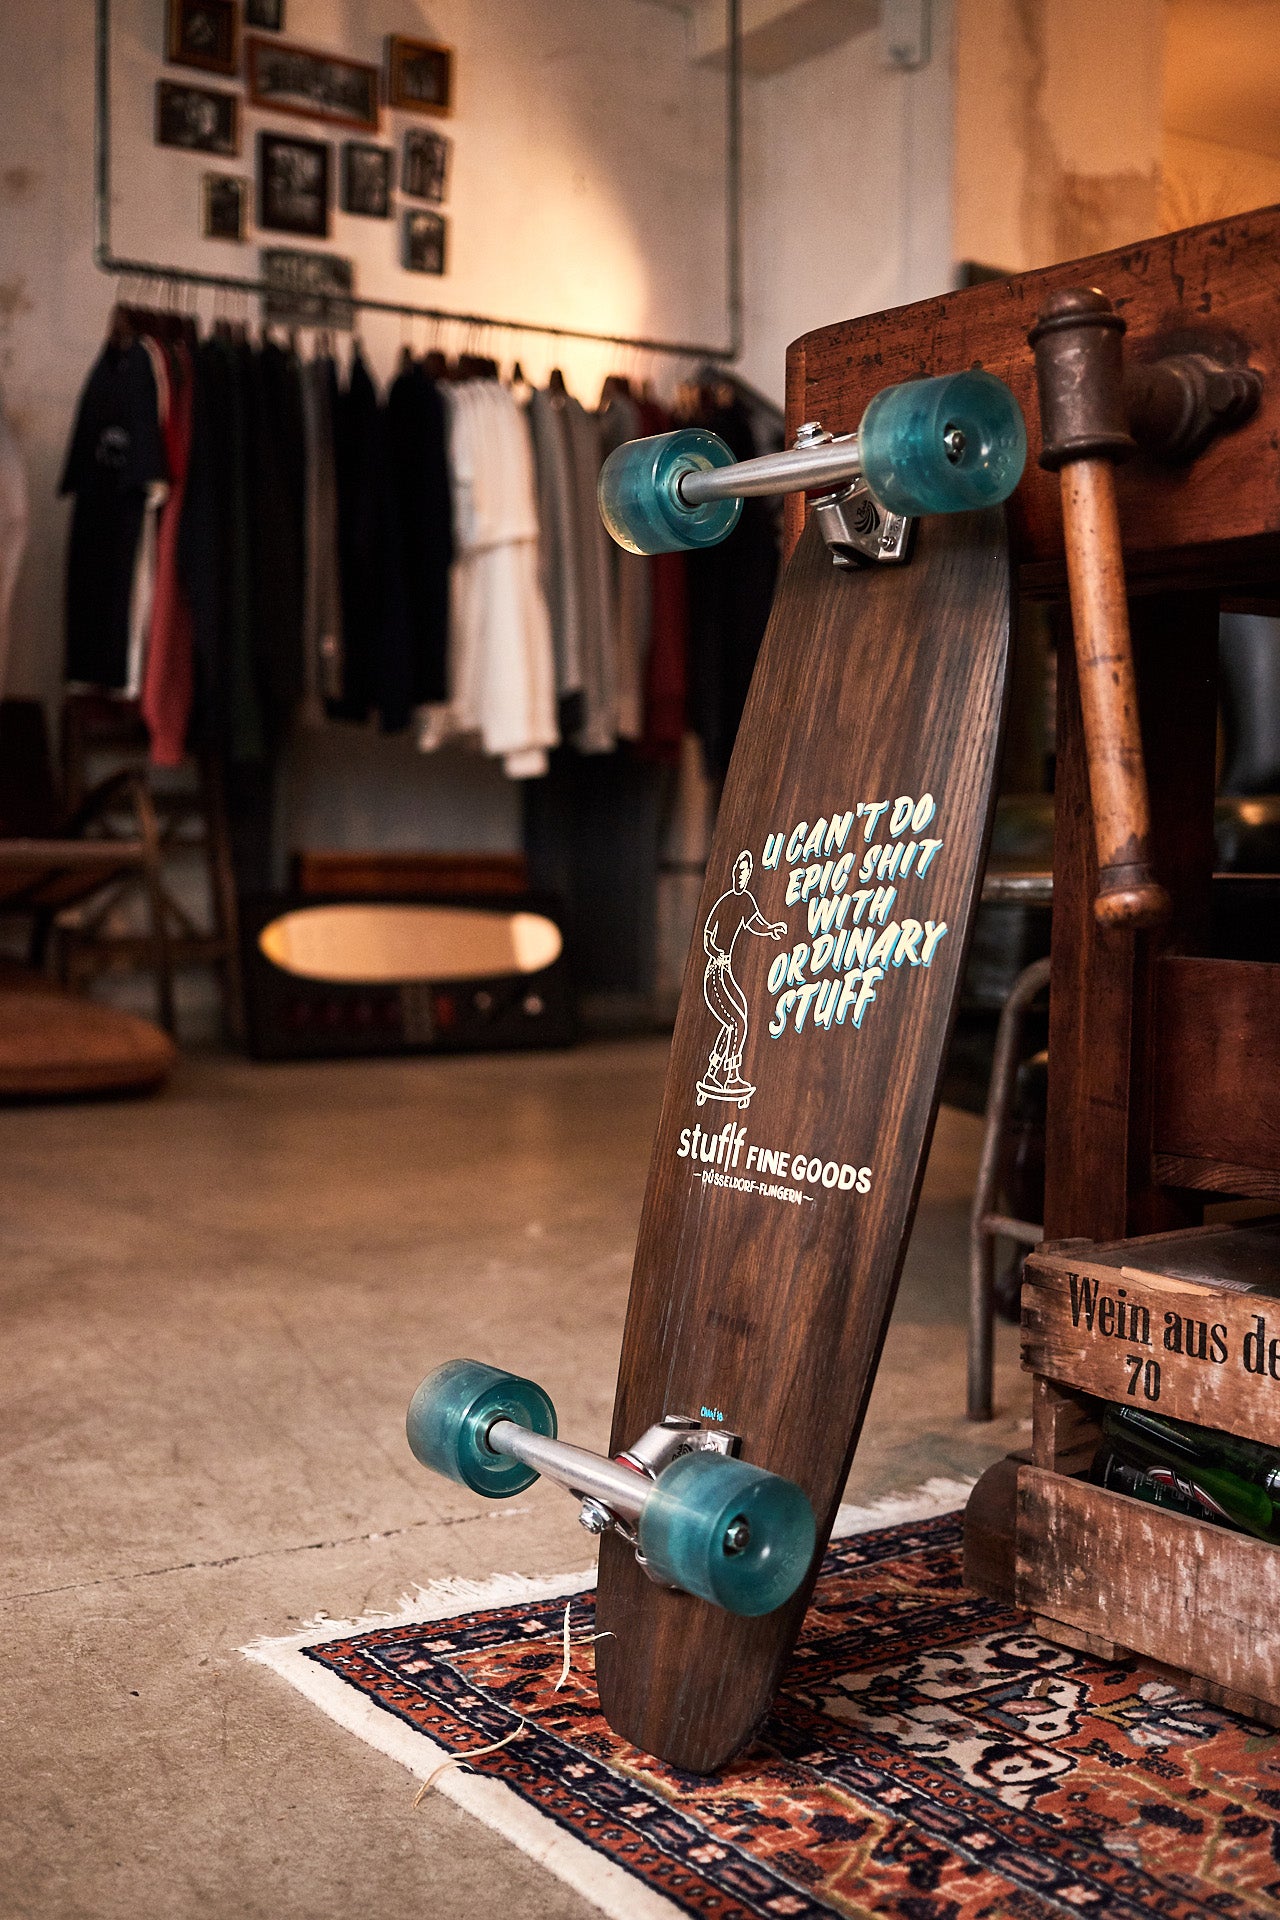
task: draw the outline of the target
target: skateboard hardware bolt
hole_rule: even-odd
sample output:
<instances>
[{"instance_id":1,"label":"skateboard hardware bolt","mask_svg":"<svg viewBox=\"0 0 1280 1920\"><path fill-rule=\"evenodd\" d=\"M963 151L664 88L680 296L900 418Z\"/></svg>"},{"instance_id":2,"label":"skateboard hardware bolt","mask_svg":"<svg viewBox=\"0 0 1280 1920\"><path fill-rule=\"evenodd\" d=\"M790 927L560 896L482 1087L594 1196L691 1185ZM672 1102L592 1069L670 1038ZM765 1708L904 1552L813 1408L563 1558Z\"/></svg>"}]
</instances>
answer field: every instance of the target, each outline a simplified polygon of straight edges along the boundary
<instances>
[{"instance_id":1,"label":"skateboard hardware bolt","mask_svg":"<svg viewBox=\"0 0 1280 1920\"><path fill-rule=\"evenodd\" d=\"M613 1524L613 1517L608 1508L595 1498L589 1497L582 1502L579 1515L579 1522L589 1533L598 1536L606 1532Z\"/></svg>"},{"instance_id":2,"label":"skateboard hardware bolt","mask_svg":"<svg viewBox=\"0 0 1280 1920\"><path fill-rule=\"evenodd\" d=\"M797 429L793 443L796 448L808 447L828 442L834 437L823 428L820 422L812 421L803 424Z\"/></svg>"},{"instance_id":3,"label":"skateboard hardware bolt","mask_svg":"<svg viewBox=\"0 0 1280 1920\"><path fill-rule=\"evenodd\" d=\"M724 1536L723 1547L726 1554L737 1554L743 1552L750 1543L751 1536L749 1523L743 1516L737 1516L727 1527Z\"/></svg>"}]
</instances>

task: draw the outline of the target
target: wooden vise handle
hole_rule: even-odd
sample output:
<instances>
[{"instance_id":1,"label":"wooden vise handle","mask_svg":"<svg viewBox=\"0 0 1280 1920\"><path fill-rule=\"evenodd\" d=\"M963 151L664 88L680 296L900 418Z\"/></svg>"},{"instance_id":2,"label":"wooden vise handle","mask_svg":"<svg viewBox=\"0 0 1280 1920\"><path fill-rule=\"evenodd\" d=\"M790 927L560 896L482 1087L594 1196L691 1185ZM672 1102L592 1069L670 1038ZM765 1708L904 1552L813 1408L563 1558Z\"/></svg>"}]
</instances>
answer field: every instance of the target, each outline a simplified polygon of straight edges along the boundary
<instances>
[{"instance_id":1,"label":"wooden vise handle","mask_svg":"<svg viewBox=\"0 0 1280 1920\"><path fill-rule=\"evenodd\" d=\"M1134 450L1125 415L1121 338L1125 325L1102 292L1078 287L1053 294L1028 337L1035 351L1043 438L1041 465L1060 474L1069 589L1099 872L1095 916L1103 926L1132 927L1152 925L1167 916L1170 902L1151 870L1148 846L1150 820L1114 481L1114 463Z\"/></svg>"}]
</instances>

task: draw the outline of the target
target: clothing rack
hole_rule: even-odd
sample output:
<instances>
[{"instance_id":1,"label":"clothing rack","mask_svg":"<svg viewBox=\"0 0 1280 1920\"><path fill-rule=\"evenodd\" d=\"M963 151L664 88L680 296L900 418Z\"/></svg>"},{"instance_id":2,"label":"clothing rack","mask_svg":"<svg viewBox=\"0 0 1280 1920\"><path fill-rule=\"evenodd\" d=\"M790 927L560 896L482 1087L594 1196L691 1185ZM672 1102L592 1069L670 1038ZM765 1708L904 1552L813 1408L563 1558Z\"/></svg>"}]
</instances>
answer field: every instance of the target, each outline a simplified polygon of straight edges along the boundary
<instances>
[{"instance_id":1,"label":"clothing rack","mask_svg":"<svg viewBox=\"0 0 1280 1920\"><path fill-rule=\"evenodd\" d=\"M718 364L736 360L741 355L743 302L741 228L742 120L741 0L726 0L727 35L726 84L726 267L728 343L722 346L668 340L470 313L356 294L329 297L335 306L481 328L593 342ZM95 263L106 275L144 278L259 295L279 291L262 279L217 273L116 256L111 244L110 0L96 0L95 131Z\"/></svg>"}]
</instances>

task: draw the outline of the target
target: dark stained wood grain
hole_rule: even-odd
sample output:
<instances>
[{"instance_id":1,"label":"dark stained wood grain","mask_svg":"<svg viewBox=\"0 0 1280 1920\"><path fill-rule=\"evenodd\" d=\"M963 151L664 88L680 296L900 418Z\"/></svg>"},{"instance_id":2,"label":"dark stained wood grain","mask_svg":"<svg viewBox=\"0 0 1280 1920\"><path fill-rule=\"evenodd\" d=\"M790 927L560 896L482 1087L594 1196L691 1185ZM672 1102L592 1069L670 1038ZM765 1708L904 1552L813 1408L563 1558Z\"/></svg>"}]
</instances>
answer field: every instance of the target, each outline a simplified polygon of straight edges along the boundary
<instances>
[{"instance_id":1,"label":"dark stained wood grain","mask_svg":"<svg viewBox=\"0 0 1280 1920\"><path fill-rule=\"evenodd\" d=\"M1093 918L1097 862L1073 650L1060 630L1058 653L1058 748L1055 795L1054 896L1051 952L1049 1085L1046 1124L1045 1234L1050 1238L1082 1234L1098 1239L1121 1237L1127 1229L1129 1085L1136 936L1124 930L1103 930Z\"/></svg>"},{"instance_id":2,"label":"dark stained wood grain","mask_svg":"<svg viewBox=\"0 0 1280 1920\"><path fill-rule=\"evenodd\" d=\"M1153 1019L1156 1044L1153 1138L1155 1154L1234 1165L1274 1176L1280 1174L1280 965L1168 955L1156 967Z\"/></svg>"},{"instance_id":3,"label":"dark stained wood grain","mask_svg":"<svg viewBox=\"0 0 1280 1920\"><path fill-rule=\"evenodd\" d=\"M855 429L872 395L887 384L977 365L1005 380L1022 404L1031 444L1026 475L1009 505L1014 550L1028 580L1048 587L1062 578L1063 534L1056 476L1039 468L1040 439L1033 356L1025 337L1049 292L1088 283L1105 292L1126 321L1125 353L1142 362L1172 351L1208 351L1233 364L1253 365L1266 379L1261 407L1252 420L1218 440L1191 467L1165 468L1140 455L1117 469L1117 490L1130 582L1186 580L1209 568L1217 583L1280 578L1280 380L1280 208L1270 208L897 309L829 326L802 337L789 351L788 428L815 417L834 433Z\"/></svg>"},{"instance_id":4,"label":"dark stained wood grain","mask_svg":"<svg viewBox=\"0 0 1280 1920\"><path fill-rule=\"evenodd\" d=\"M1202 1679L1218 1689L1217 1698L1233 1696L1262 1704L1269 1719L1280 1706L1280 1637L1273 1630L1280 1602L1280 1556L1270 1544L1033 1467L1021 1467L1018 1478L1016 1603L1048 1622L1057 1622Z\"/></svg>"},{"instance_id":5,"label":"dark stained wood grain","mask_svg":"<svg viewBox=\"0 0 1280 1920\"><path fill-rule=\"evenodd\" d=\"M1010 1455L988 1467L972 1490L965 1508L963 1546L963 1575L966 1586L1004 1604L1013 1605L1016 1569L1016 1532L1018 1472L1025 1459Z\"/></svg>"},{"instance_id":6,"label":"dark stained wood grain","mask_svg":"<svg viewBox=\"0 0 1280 1920\"><path fill-rule=\"evenodd\" d=\"M1280 1202L1280 1173L1212 1158L1203 1158L1156 1153L1153 1157L1153 1176L1160 1185L1194 1191Z\"/></svg>"},{"instance_id":7,"label":"dark stained wood grain","mask_svg":"<svg viewBox=\"0 0 1280 1920\"><path fill-rule=\"evenodd\" d=\"M1205 936L1213 861L1212 808L1216 730L1217 601L1204 594L1150 595L1132 606L1133 644L1139 679L1141 728L1151 793L1151 856L1156 877L1171 895L1170 921L1146 935L1099 927L1093 917L1097 862L1072 648L1061 642L1058 649L1058 732L1046 1166L1046 1236L1083 1235L1100 1241L1195 1222L1195 1203L1156 1186L1151 1154L1151 1083L1158 1045L1151 1014L1152 971L1163 948L1197 945Z\"/></svg>"},{"instance_id":8,"label":"dark stained wood grain","mask_svg":"<svg viewBox=\"0 0 1280 1920\"><path fill-rule=\"evenodd\" d=\"M805 365L805 343L802 338L790 347L787 354L785 408L788 445L796 430L808 418L803 410L806 398ZM805 518L805 494L793 493L783 497L783 554L789 558L803 530Z\"/></svg>"},{"instance_id":9,"label":"dark stained wood grain","mask_svg":"<svg viewBox=\"0 0 1280 1920\"><path fill-rule=\"evenodd\" d=\"M1280 1433L1280 1382L1267 1370L1269 1343L1280 1336L1280 1316L1271 1297L1212 1288L1159 1273L1158 1241L1135 1240L1135 1264L1145 1256L1156 1271L1145 1276L1137 1266L1121 1270L1069 1255L1031 1256L1023 1286L1022 1350L1024 1368L1036 1374L1036 1464L1067 1475L1087 1470L1101 1434L1087 1402L1080 1402L1073 1433L1064 1386L1104 1402L1135 1405L1174 1419L1229 1432L1272 1446ZM1150 1361L1155 1375L1139 1371ZM1051 1428L1056 1446L1047 1445Z\"/></svg>"},{"instance_id":10,"label":"dark stained wood grain","mask_svg":"<svg viewBox=\"0 0 1280 1920\"><path fill-rule=\"evenodd\" d=\"M1061 1386L1055 1379L1037 1377L1033 1382L1032 1418L1033 1436L1032 1457L1035 1465L1055 1472L1077 1474L1087 1471L1095 1453L1101 1436L1100 1418L1095 1404L1084 1396Z\"/></svg>"},{"instance_id":11,"label":"dark stained wood grain","mask_svg":"<svg viewBox=\"0 0 1280 1920\"><path fill-rule=\"evenodd\" d=\"M1093 913L1105 927L1156 925L1166 917L1169 901L1151 875L1149 861L1149 803L1138 716L1138 706L1113 468L1109 460L1073 460L1060 475L1076 664L1076 681L1086 744L1099 879Z\"/></svg>"},{"instance_id":12,"label":"dark stained wood grain","mask_svg":"<svg viewBox=\"0 0 1280 1920\"><path fill-rule=\"evenodd\" d=\"M697 937L688 964L639 1236L612 1433L616 1451L665 1414L715 1409L745 1438L744 1457L803 1485L827 1539L870 1393L922 1172L990 821L1005 688L1009 631L1008 564L1002 513L924 521L910 566L839 572L812 529L794 553L775 603L723 795L698 926L727 887L740 849L753 854L752 888L765 922L787 921L785 941L740 934L733 961L751 1010L742 1073L757 1089L748 1110L696 1103L695 1088L719 1029L704 999L705 953ZM612 1726L640 1747L697 1772L717 1768L745 1742L767 1709L807 1604L808 1588L772 1616L748 1621L652 1584L616 1535L605 1537L600 1560L598 1667L601 1701ZM889 920L947 923L928 967L890 966L858 1030L850 1023L771 1035L770 963L809 936L805 906L785 904L791 860L770 871L762 859L767 836L875 802L933 794L938 817L922 830L945 843L924 876L902 880ZM745 1125L742 1176L753 1145L872 1172L866 1195L802 1182L803 1204L702 1183L703 1167L677 1155L683 1129ZM845 846L865 852L864 822L856 819ZM888 841L886 814L871 840Z\"/></svg>"}]
</instances>

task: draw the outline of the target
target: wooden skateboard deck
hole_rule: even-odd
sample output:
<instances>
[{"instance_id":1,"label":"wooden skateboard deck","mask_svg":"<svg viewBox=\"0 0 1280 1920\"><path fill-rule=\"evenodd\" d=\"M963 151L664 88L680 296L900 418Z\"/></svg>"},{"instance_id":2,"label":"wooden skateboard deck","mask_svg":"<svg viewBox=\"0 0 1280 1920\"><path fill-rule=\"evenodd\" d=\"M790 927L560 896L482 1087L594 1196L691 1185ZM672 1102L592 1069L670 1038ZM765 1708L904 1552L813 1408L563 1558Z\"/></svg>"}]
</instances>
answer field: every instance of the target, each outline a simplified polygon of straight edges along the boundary
<instances>
[{"instance_id":1,"label":"wooden skateboard deck","mask_svg":"<svg viewBox=\"0 0 1280 1920\"><path fill-rule=\"evenodd\" d=\"M817 1514L820 1549L828 1539L871 1391L922 1175L991 821L1010 638L1010 575L1002 509L924 520L910 564L840 571L811 523L780 584L728 774L685 980L639 1234L612 1431L615 1454L666 1414L693 1414L742 1435L742 1458L800 1484ZM610 1725L640 1748L696 1773L714 1771L747 1741L769 1707L804 1614L821 1554L794 1600L769 1615L746 1619L652 1582L619 1536L601 1540L596 1659L601 1701Z\"/></svg>"}]
</instances>

